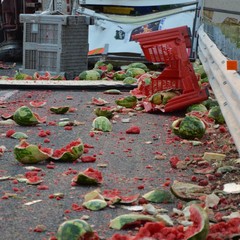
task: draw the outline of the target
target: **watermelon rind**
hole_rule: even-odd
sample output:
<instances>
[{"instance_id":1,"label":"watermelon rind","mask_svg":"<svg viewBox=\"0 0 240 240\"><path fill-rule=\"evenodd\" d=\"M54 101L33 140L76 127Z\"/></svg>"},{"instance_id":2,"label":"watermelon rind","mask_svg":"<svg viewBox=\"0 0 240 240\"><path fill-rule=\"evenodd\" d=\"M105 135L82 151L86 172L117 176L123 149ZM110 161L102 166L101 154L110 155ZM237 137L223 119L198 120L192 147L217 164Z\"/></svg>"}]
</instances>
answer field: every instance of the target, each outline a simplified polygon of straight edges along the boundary
<instances>
[{"instance_id":1,"label":"watermelon rind","mask_svg":"<svg viewBox=\"0 0 240 240\"><path fill-rule=\"evenodd\" d=\"M28 135L22 132L16 132L12 134L11 137L11 138L18 139L24 139L28 138Z\"/></svg>"},{"instance_id":2,"label":"watermelon rind","mask_svg":"<svg viewBox=\"0 0 240 240\"><path fill-rule=\"evenodd\" d=\"M13 152L16 159L17 160L22 163L25 164L32 164L37 163L50 159L50 154L48 154L40 150L38 145L30 144L26 147L24 147L24 143L26 143L26 139L22 139L19 144L14 147L14 151Z\"/></svg>"},{"instance_id":3,"label":"watermelon rind","mask_svg":"<svg viewBox=\"0 0 240 240\"><path fill-rule=\"evenodd\" d=\"M56 114L64 114L68 112L70 108L69 106L63 106L59 107L50 107L50 111Z\"/></svg>"},{"instance_id":4,"label":"watermelon rind","mask_svg":"<svg viewBox=\"0 0 240 240\"><path fill-rule=\"evenodd\" d=\"M80 142L79 143L78 145L74 146L72 146L69 150L64 152L58 157L51 157L51 160L55 161L66 162L74 162L76 160L83 154L84 150L84 146L82 141L79 137L76 141Z\"/></svg>"},{"instance_id":5,"label":"watermelon rind","mask_svg":"<svg viewBox=\"0 0 240 240\"><path fill-rule=\"evenodd\" d=\"M154 94L150 96L149 101L154 104L158 105L162 103L162 96L161 92L158 92L154 93Z\"/></svg>"},{"instance_id":6,"label":"watermelon rind","mask_svg":"<svg viewBox=\"0 0 240 240\"><path fill-rule=\"evenodd\" d=\"M137 97L135 96L126 96L126 97L118 99L115 100L115 103L120 106L128 108L134 108L137 104Z\"/></svg>"},{"instance_id":7,"label":"watermelon rind","mask_svg":"<svg viewBox=\"0 0 240 240\"><path fill-rule=\"evenodd\" d=\"M103 209L108 205L106 201L101 199L93 199L88 201L87 201L83 203L83 206L88 209L93 211L97 211Z\"/></svg>"},{"instance_id":8,"label":"watermelon rind","mask_svg":"<svg viewBox=\"0 0 240 240\"><path fill-rule=\"evenodd\" d=\"M134 194L136 195L126 196L120 196L120 203L123 204L129 204L133 203L137 201L140 195L141 194Z\"/></svg>"},{"instance_id":9,"label":"watermelon rind","mask_svg":"<svg viewBox=\"0 0 240 240\"><path fill-rule=\"evenodd\" d=\"M39 119L38 115L32 112L32 110L26 106L22 106L15 111L13 115L13 119L18 125L25 126L33 126L43 122L42 119Z\"/></svg>"},{"instance_id":10,"label":"watermelon rind","mask_svg":"<svg viewBox=\"0 0 240 240\"><path fill-rule=\"evenodd\" d=\"M110 221L109 227L113 229L120 230L126 226L126 225L131 224L132 224L138 221L149 222L156 222L157 220L156 218L148 215L140 214L124 214L115 218Z\"/></svg>"},{"instance_id":11,"label":"watermelon rind","mask_svg":"<svg viewBox=\"0 0 240 240\"><path fill-rule=\"evenodd\" d=\"M45 106L47 102L45 101L30 101L29 104L31 107L39 108Z\"/></svg>"},{"instance_id":12,"label":"watermelon rind","mask_svg":"<svg viewBox=\"0 0 240 240\"><path fill-rule=\"evenodd\" d=\"M220 108L220 106L215 106L211 108L208 113L208 117L214 119L215 123L218 124L224 124L225 122L225 120Z\"/></svg>"},{"instance_id":13,"label":"watermelon rind","mask_svg":"<svg viewBox=\"0 0 240 240\"><path fill-rule=\"evenodd\" d=\"M128 78L128 76L125 71L116 71L113 76L113 79L119 81L123 81L127 76Z\"/></svg>"},{"instance_id":14,"label":"watermelon rind","mask_svg":"<svg viewBox=\"0 0 240 240\"><path fill-rule=\"evenodd\" d=\"M102 183L102 177L101 172L98 171L91 168L89 168L84 171L85 172L79 172L78 175L71 180L79 185L97 185L101 183ZM93 173L100 176L95 176L93 177L89 175L89 173Z\"/></svg>"},{"instance_id":15,"label":"watermelon rind","mask_svg":"<svg viewBox=\"0 0 240 240\"><path fill-rule=\"evenodd\" d=\"M196 204L192 204L189 209L190 213L190 218L193 223L193 225L188 227L185 233L186 237L186 240L205 240L207 237L209 230L209 220L208 215L205 209Z\"/></svg>"},{"instance_id":16,"label":"watermelon rind","mask_svg":"<svg viewBox=\"0 0 240 240\"><path fill-rule=\"evenodd\" d=\"M215 99L213 99L209 97L209 98L201 103L209 110L213 107L215 106L219 106L219 104L217 100Z\"/></svg>"},{"instance_id":17,"label":"watermelon rind","mask_svg":"<svg viewBox=\"0 0 240 240\"><path fill-rule=\"evenodd\" d=\"M73 178L73 182L74 182L80 185L95 185L99 184L99 181L97 179L93 178L92 178L88 176L83 173L79 173L76 178Z\"/></svg>"},{"instance_id":18,"label":"watermelon rind","mask_svg":"<svg viewBox=\"0 0 240 240\"><path fill-rule=\"evenodd\" d=\"M71 219L73 220L68 220L64 222L58 227L57 234L57 239L60 240L73 240L86 239L83 237L87 234L88 234L90 238L94 233L91 226L85 221L80 219Z\"/></svg>"},{"instance_id":19,"label":"watermelon rind","mask_svg":"<svg viewBox=\"0 0 240 240\"><path fill-rule=\"evenodd\" d=\"M118 95L123 93L119 90L117 89L116 89L107 89L109 90L105 90L104 93L105 94L115 94Z\"/></svg>"},{"instance_id":20,"label":"watermelon rind","mask_svg":"<svg viewBox=\"0 0 240 240\"><path fill-rule=\"evenodd\" d=\"M99 107L95 109L94 112L97 116L103 116L108 118L109 119L110 119L114 116L113 109L105 107Z\"/></svg>"},{"instance_id":21,"label":"watermelon rind","mask_svg":"<svg viewBox=\"0 0 240 240\"><path fill-rule=\"evenodd\" d=\"M102 66L103 67L105 67L106 69L104 70L108 72L113 70L113 65L111 63L107 63L102 61L97 61L94 66L94 69L99 69L103 70Z\"/></svg>"},{"instance_id":22,"label":"watermelon rind","mask_svg":"<svg viewBox=\"0 0 240 240\"><path fill-rule=\"evenodd\" d=\"M163 91L161 92L162 98L162 103L163 105L167 104L168 101L175 97L179 95L179 92L177 91L171 91L167 90L169 91Z\"/></svg>"},{"instance_id":23,"label":"watermelon rind","mask_svg":"<svg viewBox=\"0 0 240 240\"><path fill-rule=\"evenodd\" d=\"M4 120L13 119L13 114L5 113L1 115L1 118Z\"/></svg>"},{"instance_id":24,"label":"watermelon rind","mask_svg":"<svg viewBox=\"0 0 240 240\"><path fill-rule=\"evenodd\" d=\"M158 203L169 203L173 202L173 197L171 193L172 192L170 192L166 190L158 189L154 189L156 190L153 190L143 195L142 197L151 202Z\"/></svg>"},{"instance_id":25,"label":"watermelon rind","mask_svg":"<svg viewBox=\"0 0 240 240\"><path fill-rule=\"evenodd\" d=\"M72 149L73 153L72 153L68 151L64 152L60 157L51 157L51 160L55 161L64 162L73 162L77 159L82 155L84 149L81 145L77 147L73 147Z\"/></svg>"},{"instance_id":26,"label":"watermelon rind","mask_svg":"<svg viewBox=\"0 0 240 240\"><path fill-rule=\"evenodd\" d=\"M171 192L178 198L180 199L189 201L190 200L198 200L201 198L199 197L207 196L205 195L209 194L209 189L206 187L200 186L195 184L183 182L175 180L174 181L170 188Z\"/></svg>"},{"instance_id":27,"label":"watermelon rind","mask_svg":"<svg viewBox=\"0 0 240 240\"><path fill-rule=\"evenodd\" d=\"M92 97L92 104L99 106L103 106L107 104L108 103L110 103L105 100L101 98L98 98Z\"/></svg>"},{"instance_id":28,"label":"watermelon rind","mask_svg":"<svg viewBox=\"0 0 240 240\"><path fill-rule=\"evenodd\" d=\"M172 124L171 128L172 128L174 134L180 137L180 138L193 140L194 139L200 139L204 136L206 129L206 127L203 121L200 119L194 116L186 116L183 118L179 118L175 120Z\"/></svg>"},{"instance_id":29,"label":"watermelon rind","mask_svg":"<svg viewBox=\"0 0 240 240\"><path fill-rule=\"evenodd\" d=\"M106 132L111 132L112 130L112 124L108 118L104 116L99 116L95 118L92 123L92 126L94 130Z\"/></svg>"},{"instance_id":30,"label":"watermelon rind","mask_svg":"<svg viewBox=\"0 0 240 240\"><path fill-rule=\"evenodd\" d=\"M96 199L105 200L103 196L100 194L99 190L94 190L90 192L89 191L86 195L85 193L84 200L84 202L86 202L90 200Z\"/></svg>"}]
</instances>

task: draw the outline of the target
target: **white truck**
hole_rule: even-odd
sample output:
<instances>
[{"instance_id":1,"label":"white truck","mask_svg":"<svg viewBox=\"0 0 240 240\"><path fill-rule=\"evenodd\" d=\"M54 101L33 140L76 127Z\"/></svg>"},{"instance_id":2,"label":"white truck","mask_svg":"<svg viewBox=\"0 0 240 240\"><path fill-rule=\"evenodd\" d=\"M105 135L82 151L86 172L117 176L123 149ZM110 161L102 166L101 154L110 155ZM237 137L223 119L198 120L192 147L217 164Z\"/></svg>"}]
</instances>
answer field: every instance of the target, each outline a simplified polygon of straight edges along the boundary
<instances>
[{"instance_id":1,"label":"white truck","mask_svg":"<svg viewBox=\"0 0 240 240\"><path fill-rule=\"evenodd\" d=\"M109 53L127 53L140 54L141 50L138 43L134 42L131 38L133 34L143 32L152 31L185 25L188 25L194 32L194 25L196 22L196 16L197 10L201 1L191 0L128 0L101 0L97 1L93 0L23 0L19 1L15 0L1 0L0 7L0 27L0 61L16 57L21 60L22 34L23 28L19 20L19 14L32 14L36 12L47 14L45 13L57 11L61 14L76 15L85 15L91 17L93 23L89 27L89 48L90 54L106 51Z\"/></svg>"}]
</instances>

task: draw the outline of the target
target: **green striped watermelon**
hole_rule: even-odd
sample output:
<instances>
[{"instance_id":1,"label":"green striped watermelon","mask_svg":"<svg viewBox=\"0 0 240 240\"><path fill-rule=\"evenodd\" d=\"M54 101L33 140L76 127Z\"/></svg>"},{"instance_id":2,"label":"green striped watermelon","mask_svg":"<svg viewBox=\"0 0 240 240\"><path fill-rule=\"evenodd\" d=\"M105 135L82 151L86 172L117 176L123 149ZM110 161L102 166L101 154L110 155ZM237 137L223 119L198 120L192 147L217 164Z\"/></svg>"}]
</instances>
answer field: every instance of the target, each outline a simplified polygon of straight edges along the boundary
<instances>
[{"instance_id":1,"label":"green striped watermelon","mask_svg":"<svg viewBox=\"0 0 240 240\"><path fill-rule=\"evenodd\" d=\"M15 111L13 115L13 119L18 125L25 126L33 126L42 123L46 122L46 117L40 118L39 115L33 112L32 111L29 107L25 106L22 106Z\"/></svg>"},{"instance_id":2,"label":"green striped watermelon","mask_svg":"<svg viewBox=\"0 0 240 240\"><path fill-rule=\"evenodd\" d=\"M30 144L25 140L27 139L22 139L19 144L14 147L14 155L16 159L20 162L24 164L32 164L44 161L50 159L50 157L52 154L53 150L49 148L43 148L40 146L32 144Z\"/></svg>"},{"instance_id":3,"label":"green striped watermelon","mask_svg":"<svg viewBox=\"0 0 240 240\"><path fill-rule=\"evenodd\" d=\"M64 222L58 227L57 234L57 239L60 240L99 240L99 238L92 228L86 221L79 219L71 219L73 220L68 220Z\"/></svg>"}]
</instances>

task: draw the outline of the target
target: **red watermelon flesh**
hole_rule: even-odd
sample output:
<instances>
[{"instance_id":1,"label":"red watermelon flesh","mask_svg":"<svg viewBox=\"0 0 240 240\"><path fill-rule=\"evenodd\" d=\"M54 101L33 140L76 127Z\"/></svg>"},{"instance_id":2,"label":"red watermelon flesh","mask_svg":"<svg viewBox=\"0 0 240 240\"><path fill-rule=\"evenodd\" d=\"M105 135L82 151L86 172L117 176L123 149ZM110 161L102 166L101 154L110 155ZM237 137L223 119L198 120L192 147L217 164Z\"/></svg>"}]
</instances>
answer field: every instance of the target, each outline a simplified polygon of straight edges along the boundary
<instances>
[{"instance_id":1,"label":"red watermelon flesh","mask_svg":"<svg viewBox=\"0 0 240 240\"><path fill-rule=\"evenodd\" d=\"M42 107L46 104L46 101L30 101L29 104L30 106L35 107L37 108Z\"/></svg>"},{"instance_id":2,"label":"red watermelon flesh","mask_svg":"<svg viewBox=\"0 0 240 240\"><path fill-rule=\"evenodd\" d=\"M55 158L58 158L62 156L65 152L69 152L72 153L72 148L75 146L79 146L77 145L81 144L81 140L79 139L76 140L71 142L65 146L59 149L56 149L53 154L54 159Z\"/></svg>"}]
</instances>

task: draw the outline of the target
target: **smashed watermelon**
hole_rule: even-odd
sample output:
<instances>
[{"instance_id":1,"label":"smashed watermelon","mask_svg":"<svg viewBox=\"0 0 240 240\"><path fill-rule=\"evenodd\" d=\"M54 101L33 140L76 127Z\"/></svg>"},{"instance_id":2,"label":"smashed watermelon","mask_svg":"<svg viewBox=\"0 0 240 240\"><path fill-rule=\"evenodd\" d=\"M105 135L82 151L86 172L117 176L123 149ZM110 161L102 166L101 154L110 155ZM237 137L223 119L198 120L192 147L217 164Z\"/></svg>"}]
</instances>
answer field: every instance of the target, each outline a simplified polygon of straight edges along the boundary
<instances>
[{"instance_id":1,"label":"smashed watermelon","mask_svg":"<svg viewBox=\"0 0 240 240\"><path fill-rule=\"evenodd\" d=\"M97 116L103 116L109 118L107 119L111 119L113 117L114 113L114 109L111 107L99 107L95 109L94 112Z\"/></svg>"},{"instance_id":2,"label":"smashed watermelon","mask_svg":"<svg viewBox=\"0 0 240 240\"><path fill-rule=\"evenodd\" d=\"M94 185L101 184L103 181L102 173L99 171L95 169L91 168L87 168L85 171L78 173L78 175L73 178L72 181L79 185Z\"/></svg>"},{"instance_id":3,"label":"smashed watermelon","mask_svg":"<svg viewBox=\"0 0 240 240\"><path fill-rule=\"evenodd\" d=\"M204 135L206 130L206 126L205 124L200 118L192 116L186 116L183 118L179 118L173 122L171 128L172 126L173 133L180 137L184 139L196 139L194 138L201 139Z\"/></svg>"},{"instance_id":4,"label":"smashed watermelon","mask_svg":"<svg viewBox=\"0 0 240 240\"><path fill-rule=\"evenodd\" d=\"M31 107L39 108L44 106L44 104L45 106L47 102L45 101L30 101L29 104Z\"/></svg>"},{"instance_id":5,"label":"smashed watermelon","mask_svg":"<svg viewBox=\"0 0 240 240\"><path fill-rule=\"evenodd\" d=\"M59 149L56 149L53 153L51 157L51 160L57 161L68 162L72 162L79 158L83 153L84 151L84 145L81 139L79 138L71 142L65 146Z\"/></svg>"},{"instance_id":6,"label":"smashed watermelon","mask_svg":"<svg viewBox=\"0 0 240 240\"><path fill-rule=\"evenodd\" d=\"M207 237L207 240L224 239L239 239L240 237L240 218L232 218L225 222L223 221L220 222L215 224L212 224L210 227L209 233Z\"/></svg>"},{"instance_id":7,"label":"smashed watermelon","mask_svg":"<svg viewBox=\"0 0 240 240\"><path fill-rule=\"evenodd\" d=\"M32 111L31 109L26 106L22 106L15 111L13 115L13 119L18 125L25 126L33 126L42 123L46 122L46 117L40 118L39 115L33 112Z\"/></svg>"},{"instance_id":8,"label":"smashed watermelon","mask_svg":"<svg viewBox=\"0 0 240 240\"><path fill-rule=\"evenodd\" d=\"M94 232L92 228L86 221L79 219L71 219L73 220L68 220L64 222L61 224L60 225L57 231L57 239L60 240L99 240L99 239L98 235Z\"/></svg>"},{"instance_id":9,"label":"smashed watermelon","mask_svg":"<svg viewBox=\"0 0 240 240\"><path fill-rule=\"evenodd\" d=\"M125 71L119 70L120 71L116 71L114 74L113 79L118 81L122 81L123 80L127 77L129 77L129 75L127 75Z\"/></svg>"},{"instance_id":10,"label":"smashed watermelon","mask_svg":"<svg viewBox=\"0 0 240 240\"><path fill-rule=\"evenodd\" d=\"M93 129L97 131L110 132L112 131L112 124L108 118L104 116L100 116L96 117L93 121L92 124Z\"/></svg>"},{"instance_id":11,"label":"smashed watermelon","mask_svg":"<svg viewBox=\"0 0 240 240\"><path fill-rule=\"evenodd\" d=\"M128 108L132 108L136 107L137 103L137 97L135 96L130 96L132 95L121 98L115 100L115 103L120 106Z\"/></svg>"},{"instance_id":12,"label":"smashed watermelon","mask_svg":"<svg viewBox=\"0 0 240 240\"><path fill-rule=\"evenodd\" d=\"M136 194L127 196L123 196L119 190L115 189L111 190L104 190L102 194L102 196L103 196L105 200L112 201L119 200L116 202L119 202L123 204L130 204L136 202L140 196L140 194Z\"/></svg>"},{"instance_id":13,"label":"smashed watermelon","mask_svg":"<svg viewBox=\"0 0 240 240\"><path fill-rule=\"evenodd\" d=\"M94 66L94 69L99 69L105 72L109 72L113 70L113 65L111 63L107 63L102 61L97 61Z\"/></svg>"},{"instance_id":14,"label":"smashed watermelon","mask_svg":"<svg viewBox=\"0 0 240 240\"><path fill-rule=\"evenodd\" d=\"M150 215L131 213L133 214L124 214L117 217L111 220L109 226L110 228L118 230L123 229L127 229L142 225L147 222L156 222L157 220L156 218Z\"/></svg>"},{"instance_id":15,"label":"smashed watermelon","mask_svg":"<svg viewBox=\"0 0 240 240\"><path fill-rule=\"evenodd\" d=\"M194 224L186 228L182 225L178 225L170 227L166 226L163 222L159 222L153 219L153 221L147 221L144 226L140 228L138 233L134 236L124 235L119 234L115 234L108 240L127 240L154 239L159 240L163 239L168 240L206 240L209 230L209 221L206 213L204 209L199 206L193 203L190 207L190 219ZM133 219L133 217L129 218L128 219L128 215L123 215L120 219L120 216L110 222L110 228L112 225L116 229L121 229Z\"/></svg>"},{"instance_id":16,"label":"smashed watermelon","mask_svg":"<svg viewBox=\"0 0 240 240\"><path fill-rule=\"evenodd\" d=\"M16 159L20 162L24 164L32 164L44 161L50 159L50 158L52 154L53 150L49 148L44 148L40 146L32 144L30 144L24 139L22 139L19 144L14 147L14 155Z\"/></svg>"},{"instance_id":17,"label":"smashed watermelon","mask_svg":"<svg viewBox=\"0 0 240 240\"><path fill-rule=\"evenodd\" d=\"M220 106L215 106L211 108L208 113L208 117L214 119L215 123L218 124L224 124L225 122L225 120L221 110Z\"/></svg>"},{"instance_id":18,"label":"smashed watermelon","mask_svg":"<svg viewBox=\"0 0 240 240\"><path fill-rule=\"evenodd\" d=\"M61 106L57 107L50 107L50 109L49 110L54 113L57 114L64 114L68 112L70 108L69 106Z\"/></svg>"},{"instance_id":19,"label":"smashed watermelon","mask_svg":"<svg viewBox=\"0 0 240 240\"><path fill-rule=\"evenodd\" d=\"M190 226L189 226L185 232L185 239L190 240L205 240L208 234L209 230L209 221L207 212L201 207L200 206L196 204L192 204L189 209L190 213L190 220L194 223Z\"/></svg>"}]
</instances>

